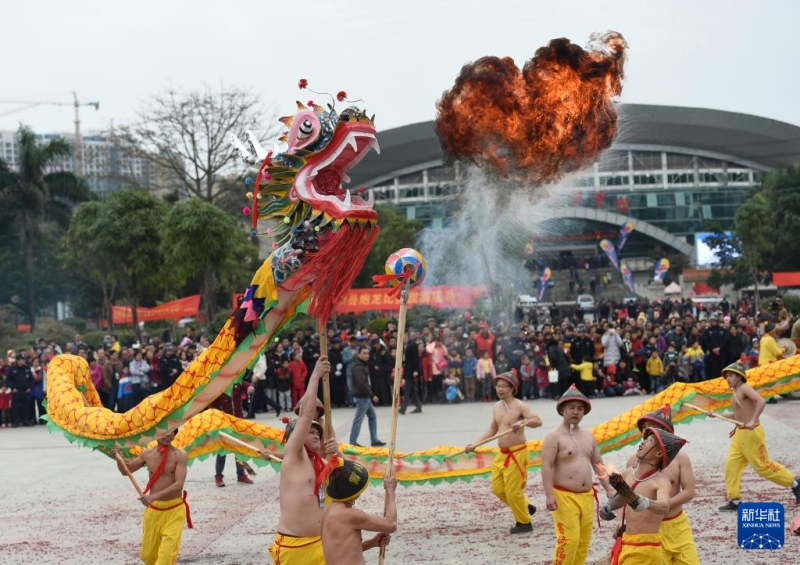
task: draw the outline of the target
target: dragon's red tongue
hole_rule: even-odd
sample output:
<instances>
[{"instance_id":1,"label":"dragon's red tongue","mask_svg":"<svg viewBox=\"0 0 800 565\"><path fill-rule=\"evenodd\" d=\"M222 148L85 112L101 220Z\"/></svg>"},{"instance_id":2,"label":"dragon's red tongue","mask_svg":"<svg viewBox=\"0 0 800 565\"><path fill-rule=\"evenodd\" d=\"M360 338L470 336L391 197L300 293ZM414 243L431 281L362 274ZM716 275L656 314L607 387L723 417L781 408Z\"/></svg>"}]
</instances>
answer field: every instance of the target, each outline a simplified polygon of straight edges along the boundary
<instances>
[{"instance_id":1,"label":"dragon's red tongue","mask_svg":"<svg viewBox=\"0 0 800 565\"><path fill-rule=\"evenodd\" d=\"M315 188L318 193L326 195L334 195L343 191L340 187L341 179L340 175L336 171L330 170L324 170L319 172L314 181Z\"/></svg>"}]
</instances>

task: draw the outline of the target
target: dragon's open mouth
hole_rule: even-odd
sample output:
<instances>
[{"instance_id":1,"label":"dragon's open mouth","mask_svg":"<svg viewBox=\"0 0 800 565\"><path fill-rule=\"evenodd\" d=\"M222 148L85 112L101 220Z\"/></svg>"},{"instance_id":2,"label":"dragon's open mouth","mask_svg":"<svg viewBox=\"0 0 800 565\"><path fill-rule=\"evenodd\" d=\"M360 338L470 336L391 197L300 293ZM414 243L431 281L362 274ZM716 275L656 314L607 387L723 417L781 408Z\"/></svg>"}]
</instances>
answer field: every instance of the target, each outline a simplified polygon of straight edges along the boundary
<instances>
[{"instance_id":1,"label":"dragon's open mouth","mask_svg":"<svg viewBox=\"0 0 800 565\"><path fill-rule=\"evenodd\" d=\"M367 154L372 147L380 154L375 128L369 123L340 124L326 149L308 159L306 164L298 174L295 185L302 199L311 203L313 207L321 209L332 217L343 218L376 219L377 215L373 209L373 195L371 190L360 189L350 190L344 187L343 183L351 182L347 172L358 164Z\"/></svg>"}]
</instances>

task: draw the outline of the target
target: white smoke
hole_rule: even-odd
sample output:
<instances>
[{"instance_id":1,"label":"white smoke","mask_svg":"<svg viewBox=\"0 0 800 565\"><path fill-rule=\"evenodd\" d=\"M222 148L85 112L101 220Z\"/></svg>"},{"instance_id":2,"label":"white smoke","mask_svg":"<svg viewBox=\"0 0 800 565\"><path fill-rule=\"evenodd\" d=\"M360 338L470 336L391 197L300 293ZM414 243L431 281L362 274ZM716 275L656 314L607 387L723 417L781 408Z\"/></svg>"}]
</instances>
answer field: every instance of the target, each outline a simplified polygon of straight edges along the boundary
<instances>
[{"instance_id":1,"label":"white smoke","mask_svg":"<svg viewBox=\"0 0 800 565\"><path fill-rule=\"evenodd\" d=\"M558 188L525 186L485 174L485 170L475 167L467 167L464 189L459 198L456 216L445 219L445 227L441 229L426 228L418 238L418 248L428 263L427 284L443 284L488 285L496 291L533 292L532 273L523 266L523 250L540 223L547 217L545 200Z\"/></svg>"}]
</instances>

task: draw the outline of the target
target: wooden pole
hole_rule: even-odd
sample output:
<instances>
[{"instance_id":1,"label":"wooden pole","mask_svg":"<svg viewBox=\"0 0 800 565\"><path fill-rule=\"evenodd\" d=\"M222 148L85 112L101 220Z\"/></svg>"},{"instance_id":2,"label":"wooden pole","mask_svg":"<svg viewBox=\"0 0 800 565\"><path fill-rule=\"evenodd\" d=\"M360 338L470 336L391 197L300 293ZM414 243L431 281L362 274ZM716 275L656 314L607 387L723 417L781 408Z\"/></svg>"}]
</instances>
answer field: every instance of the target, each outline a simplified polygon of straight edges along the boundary
<instances>
[{"instance_id":1,"label":"wooden pole","mask_svg":"<svg viewBox=\"0 0 800 565\"><path fill-rule=\"evenodd\" d=\"M330 374L328 371L322 376L323 386L323 398L325 418L325 427L324 425L325 441L334 437L331 412ZM326 324L320 320L318 326L318 331L320 335L320 355L328 355L328 340Z\"/></svg>"},{"instance_id":2,"label":"wooden pole","mask_svg":"<svg viewBox=\"0 0 800 565\"><path fill-rule=\"evenodd\" d=\"M734 419L729 418L713 412L710 412L710 416L736 425L741 427L745 427L745 424ZM702 408L692 404L688 403L683 403L683 405L698 411L706 413L708 411Z\"/></svg>"},{"instance_id":3,"label":"wooden pole","mask_svg":"<svg viewBox=\"0 0 800 565\"><path fill-rule=\"evenodd\" d=\"M115 455L116 460L119 462L124 470L125 475L128 477L136 490L140 498L145 495L144 494L134 477L130 471L126 463L121 454L117 452Z\"/></svg>"},{"instance_id":4,"label":"wooden pole","mask_svg":"<svg viewBox=\"0 0 800 565\"><path fill-rule=\"evenodd\" d=\"M228 434L224 432L219 432L219 436L225 440L240 446L243 447L248 448L259 453L260 456L263 452L256 447L246 442ZM266 458L274 462L282 463L281 459L271 454L267 453Z\"/></svg>"},{"instance_id":5,"label":"wooden pole","mask_svg":"<svg viewBox=\"0 0 800 565\"><path fill-rule=\"evenodd\" d=\"M393 394L390 441L384 478L394 477L394 462L397 432L398 416L402 378L402 370L404 347L408 295L410 284L407 280L402 287L400 297L401 301L398 318L398 333L396 357L394 371ZM379 565L384 565L385 561L386 545L382 541L380 549ZM386 494L384 504L384 517L388 506L388 494ZM410 395L410 390L405 392Z\"/></svg>"},{"instance_id":6,"label":"wooden pole","mask_svg":"<svg viewBox=\"0 0 800 565\"><path fill-rule=\"evenodd\" d=\"M513 428L509 428L509 429L494 435L486 439L476 443L474 445L476 448L491 442L495 440L505 436L513 432ZM463 454L467 451L463 449L459 451L448 455L443 459L445 460L450 459ZM522 427L526 426L528 422L527 418L526 420L519 421L519 426Z\"/></svg>"}]
</instances>

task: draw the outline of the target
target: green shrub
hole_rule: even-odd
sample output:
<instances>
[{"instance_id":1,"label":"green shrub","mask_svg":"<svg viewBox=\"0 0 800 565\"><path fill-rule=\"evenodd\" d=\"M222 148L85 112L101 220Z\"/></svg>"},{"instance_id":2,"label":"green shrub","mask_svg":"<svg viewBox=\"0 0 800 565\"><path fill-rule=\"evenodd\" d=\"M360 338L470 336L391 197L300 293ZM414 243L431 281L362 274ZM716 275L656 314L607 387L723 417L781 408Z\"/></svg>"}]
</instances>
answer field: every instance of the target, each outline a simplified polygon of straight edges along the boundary
<instances>
[{"instance_id":1,"label":"green shrub","mask_svg":"<svg viewBox=\"0 0 800 565\"><path fill-rule=\"evenodd\" d=\"M87 331L87 322L84 318L76 317L70 317L62 320L61 319L61 323L68 326L75 327L76 333L80 333L82 334ZM74 335L69 338L71 339L75 336Z\"/></svg>"},{"instance_id":2,"label":"green shrub","mask_svg":"<svg viewBox=\"0 0 800 565\"><path fill-rule=\"evenodd\" d=\"M110 334L105 331L88 331L83 334L83 339L92 349L99 347L102 343L104 336Z\"/></svg>"},{"instance_id":3,"label":"green shrub","mask_svg":"<svg viewBox=\"0 0 800 565\"><path fill-rule=\"evenodd\" d=\"M58 345L63 347L68 342L73 341L76 333L82 333L77 328L62 321L58 321L53 319L39 319L36 323L31 341L43 338L47 341L54 340Z\"/></svg>"}]
</instances>

